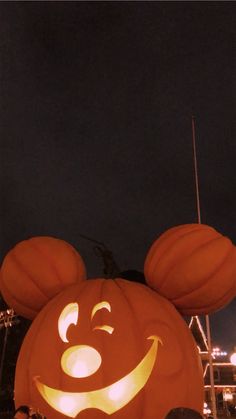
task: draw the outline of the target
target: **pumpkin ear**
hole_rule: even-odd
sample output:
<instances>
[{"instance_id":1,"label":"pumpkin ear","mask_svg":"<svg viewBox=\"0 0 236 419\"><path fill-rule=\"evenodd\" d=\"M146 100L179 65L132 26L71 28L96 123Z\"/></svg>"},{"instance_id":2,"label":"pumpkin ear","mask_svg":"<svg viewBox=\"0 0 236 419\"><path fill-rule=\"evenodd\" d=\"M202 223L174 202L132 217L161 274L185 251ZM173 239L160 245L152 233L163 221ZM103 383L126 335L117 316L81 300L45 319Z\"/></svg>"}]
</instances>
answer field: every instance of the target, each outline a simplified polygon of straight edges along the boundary
<instances>
[{"instance_id":1,"label":"pumpkin ear","mask_svg":"<svg viewBox=\"0 0 236 419\"><path fill-rule=\"evenodd\" d=\"M84 280L86 276L85 266L81 257L77 251L68 243L62 240L56 238L44 236L30 238L19 243L15 247L8 252L3 261L0 274L0 290L6 303L15 310L17 314L32 320L36 315L47 302L67 286Z\"/></svg>"},{"instance_id":2,"label":"pumpkin ear","mask_svg":"<svg viewBox=\"0 0 236 419\"><path fill-rule=\"evenodd\" d=\"M171 228L164 233L154 242L149 251L145 260L144 271L146 282L154 289L171 301L182 314L187 315L193 315L208 314L217 310L228 304L236 296L236 248L228 238L223 236L211 227L201 224L187 224Z\"/></svg>"}]
</instances>

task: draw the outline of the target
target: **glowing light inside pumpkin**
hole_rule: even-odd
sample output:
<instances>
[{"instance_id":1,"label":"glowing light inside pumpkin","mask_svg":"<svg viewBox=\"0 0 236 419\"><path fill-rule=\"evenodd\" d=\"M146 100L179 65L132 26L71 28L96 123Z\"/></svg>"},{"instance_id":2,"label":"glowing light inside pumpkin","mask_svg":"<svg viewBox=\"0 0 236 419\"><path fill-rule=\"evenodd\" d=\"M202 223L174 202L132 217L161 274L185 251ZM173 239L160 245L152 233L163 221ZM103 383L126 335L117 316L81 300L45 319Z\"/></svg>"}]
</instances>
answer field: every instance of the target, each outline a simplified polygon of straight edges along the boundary
<instances>
[{"instance_id":1,"label":"glowing light inside pumpkin","mask_svg":"<svg viewBox=\"0 0 236 419\"><path fill-rule=\"evenodd\" d=\"M76 407L75 400L70 396L65 396L60 398L59 398L58 402L61 410L61 412L66 414L70 412L73 412Z\"/></svg>"},{"instance_id":2,"label":"glowing light inside pumpkin","mask_svg":"<svg viewBox=\"0 0 236 419\"><path fill-rule=\"evenodd\" d=\"M53 408L61 413L74 418L82 411L89 408L96 408L110 415L129 403L145 385L149 378L153 369L157 357L158 343L161 342L160 338L156 336L150 336L148 339L154 340L149 350L142 360L132 371L122 378L114 383L106 387L97 390L85 392L66 392L56 389L54 389L40 382L36 376L35 379L35 383L39 392L46 402Z\"/></svg>"},{"instance_id":3,"label":"glowing light inside pumpkin","mask_svg":"<svg viewBox=\"0 0 236 419\"><path fill-rule=\"evenodd\" d=\"M59 317L58 322L58 329L59 335L63 342L68 342L68 340L66 336L68 328L72 324L76 325L78 321L79 311L79 307L77 303L70 303L64 308Z\"/></svg>"},{"instance_id":4,"label":"glowing light inside pumpkin","mask_svg":"<svg viewBox=\"0 0 236 419\"><path fill-rule=\"evenodd\" d=\"M127 390L127 386L125 382L121 383L119 382L113 385L113 386L108 393L108 396L110 400L117 401L122 398L124 394Z\"/></svg>"},{"instance_id":5,"label":"glowing light inside pumpkin","mask_svg":"<svg viewBox=\"0 0 236 419\"><path fill-rule=\"evenodd\" d=\"M112 334L114 330L114 328L108 325L102 325L100 326L96 326L92 329L95 330L101 330L105 331L110 334Z\"/></svg>"},{"instance_id":6,"label":"glowing light inside pumpkin","mask_svg":"<svg viewBox=\"0 0 236 419\"><path fill-rule=\"evenodd\" d=\"M63 354L61 360L61 364L63 371L67 374L72 377L79 378L87 377L91 375L97 371L101 364L101 357L98 351L90 346L84 345L79 345L68 348Z\"/></svg>"},{"instance_id":7,"label":"glowing light inside pumpkin","mask_svg":"<svg viewBox=\"0 0 236 419\"><path fill-rule=\"evenodd\" d=\"M98 311L105 308L107 310L110 312L111 312L111 306L107 301L103 301L98 303L93 307L91 315L91 320L92 320L94 316L97 312ZM106 333L112 334L114 330L113 326L105 325L94 326L93 330L102 330L108 332Z\"/></svg>"},{"instance_id":8,"label":"glowing light inside pumpkin","mask_svg":"<svg viewBox=\"0 0 236 419\"><path fill-rule=\"evenodd\" d=\"M97 311L102 309L104 308L110 312L111 312L111 306L108 301L103 301L98 303L93 307L91 315L91 318L92 320Z\"/></svg>"}]
</instances>

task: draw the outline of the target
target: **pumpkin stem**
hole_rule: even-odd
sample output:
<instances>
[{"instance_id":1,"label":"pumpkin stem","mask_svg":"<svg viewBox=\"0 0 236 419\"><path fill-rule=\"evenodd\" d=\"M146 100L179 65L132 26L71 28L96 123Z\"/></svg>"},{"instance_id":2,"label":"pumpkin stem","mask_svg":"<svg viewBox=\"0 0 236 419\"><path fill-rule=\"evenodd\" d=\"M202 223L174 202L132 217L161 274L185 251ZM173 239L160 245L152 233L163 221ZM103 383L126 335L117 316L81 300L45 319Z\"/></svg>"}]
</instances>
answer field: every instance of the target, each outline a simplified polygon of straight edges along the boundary
<instances>
[{"instance_id":1,"label":"pumpkin stem","mask_svg":"<svg viewBox=\"0 0 236 419\"><path fill-rule=\"evenodd\" d=\"M96 240L84 235L80 234L80 236L87 240L97 244L93 246L93 250L96 256L102 258L103 262L103 276L106 278L115 278L119 275L120 269L117 264L114 258L112 251L102 242Z\"/></svg>"}]
</instances>

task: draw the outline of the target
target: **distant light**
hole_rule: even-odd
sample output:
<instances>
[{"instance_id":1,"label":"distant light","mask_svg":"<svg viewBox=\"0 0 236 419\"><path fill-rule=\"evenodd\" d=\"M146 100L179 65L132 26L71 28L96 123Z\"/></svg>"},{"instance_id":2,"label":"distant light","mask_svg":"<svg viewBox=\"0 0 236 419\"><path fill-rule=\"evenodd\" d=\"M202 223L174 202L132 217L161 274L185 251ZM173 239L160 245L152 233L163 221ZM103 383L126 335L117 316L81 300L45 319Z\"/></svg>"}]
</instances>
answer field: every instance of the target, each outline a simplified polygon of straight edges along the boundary
<instances>
[{"instance_id":1,"label":"distant light","mask_svg":"<svg viewBox=\"0 0 236 419\"><path fill-rule=\"evenodd\" d=\"M224 391L223 398L225 401L230 401L233 399L233 395L232 394L229 390L225 392Z\"/></svg>"},{"instance_id":2,"label":"distant light","mask_svg":"<svg viewBox=\"0 0 236 419\"><path fill-rule=\"evenodd\" d=\"M233 353L230 358L230 362L234 365L236 366L236 353Z\"/></svg>"},{"instance_id":3,"label":"distant light","mask_svg":"<svg viewBox=\"0 0 236 419\"><path fill-rule=\"evenodd\" d=\"M227 356L227 352L226 351L222 351L219 347L215 347L214 349L213 347L212 354L213 356L218 357L223 356Z\"/></svg>"},{"instance_id":4,"label":"distant light","mask_svg":"<svg viewBox=\"0 0 236 419\"><path fill-rule=\"evenodd\" d=\"M211 410L208 406L206 402L204 402L204 406L203 413L204 415L208 415L211 414Z\"/></svg>"}]
</instances>

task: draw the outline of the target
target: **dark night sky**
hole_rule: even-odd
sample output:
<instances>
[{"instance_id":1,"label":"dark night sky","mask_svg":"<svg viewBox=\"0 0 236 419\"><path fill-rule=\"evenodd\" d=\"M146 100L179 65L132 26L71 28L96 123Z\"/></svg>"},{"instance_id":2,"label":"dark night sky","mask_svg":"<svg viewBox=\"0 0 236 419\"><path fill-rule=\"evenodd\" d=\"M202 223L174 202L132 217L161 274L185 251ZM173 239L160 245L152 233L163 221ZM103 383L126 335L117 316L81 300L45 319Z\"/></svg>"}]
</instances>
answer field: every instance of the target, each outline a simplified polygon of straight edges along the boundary
<instances>
[{"instance_id":1,"label":"dark night sky","mask_svg":"<svg viewBox=\"0 0 236 419\"><path fill-rule=\"evenodd\" d=\"M162 232L174 225L197 222L192 150L191 115L195 114L202 222L210 225L236 242L235 214L236 210L235 73L236 2L138 2L0 2L0 31L1 161L0 176L1 194L0 255L2 260L8 250L24 238L40 235L52 235L68 241L78 249L84 259L90 276L101 276L101 262L93 253L93 244L80 237L81 233L103 242L113 251L116 261L122 270L133 269L142 270L145 256L150 245ZM232 302L227 308L211 317L212 330L214 341L224 347L236 345L236 302Z\"/></svg>"}]
</instances>

